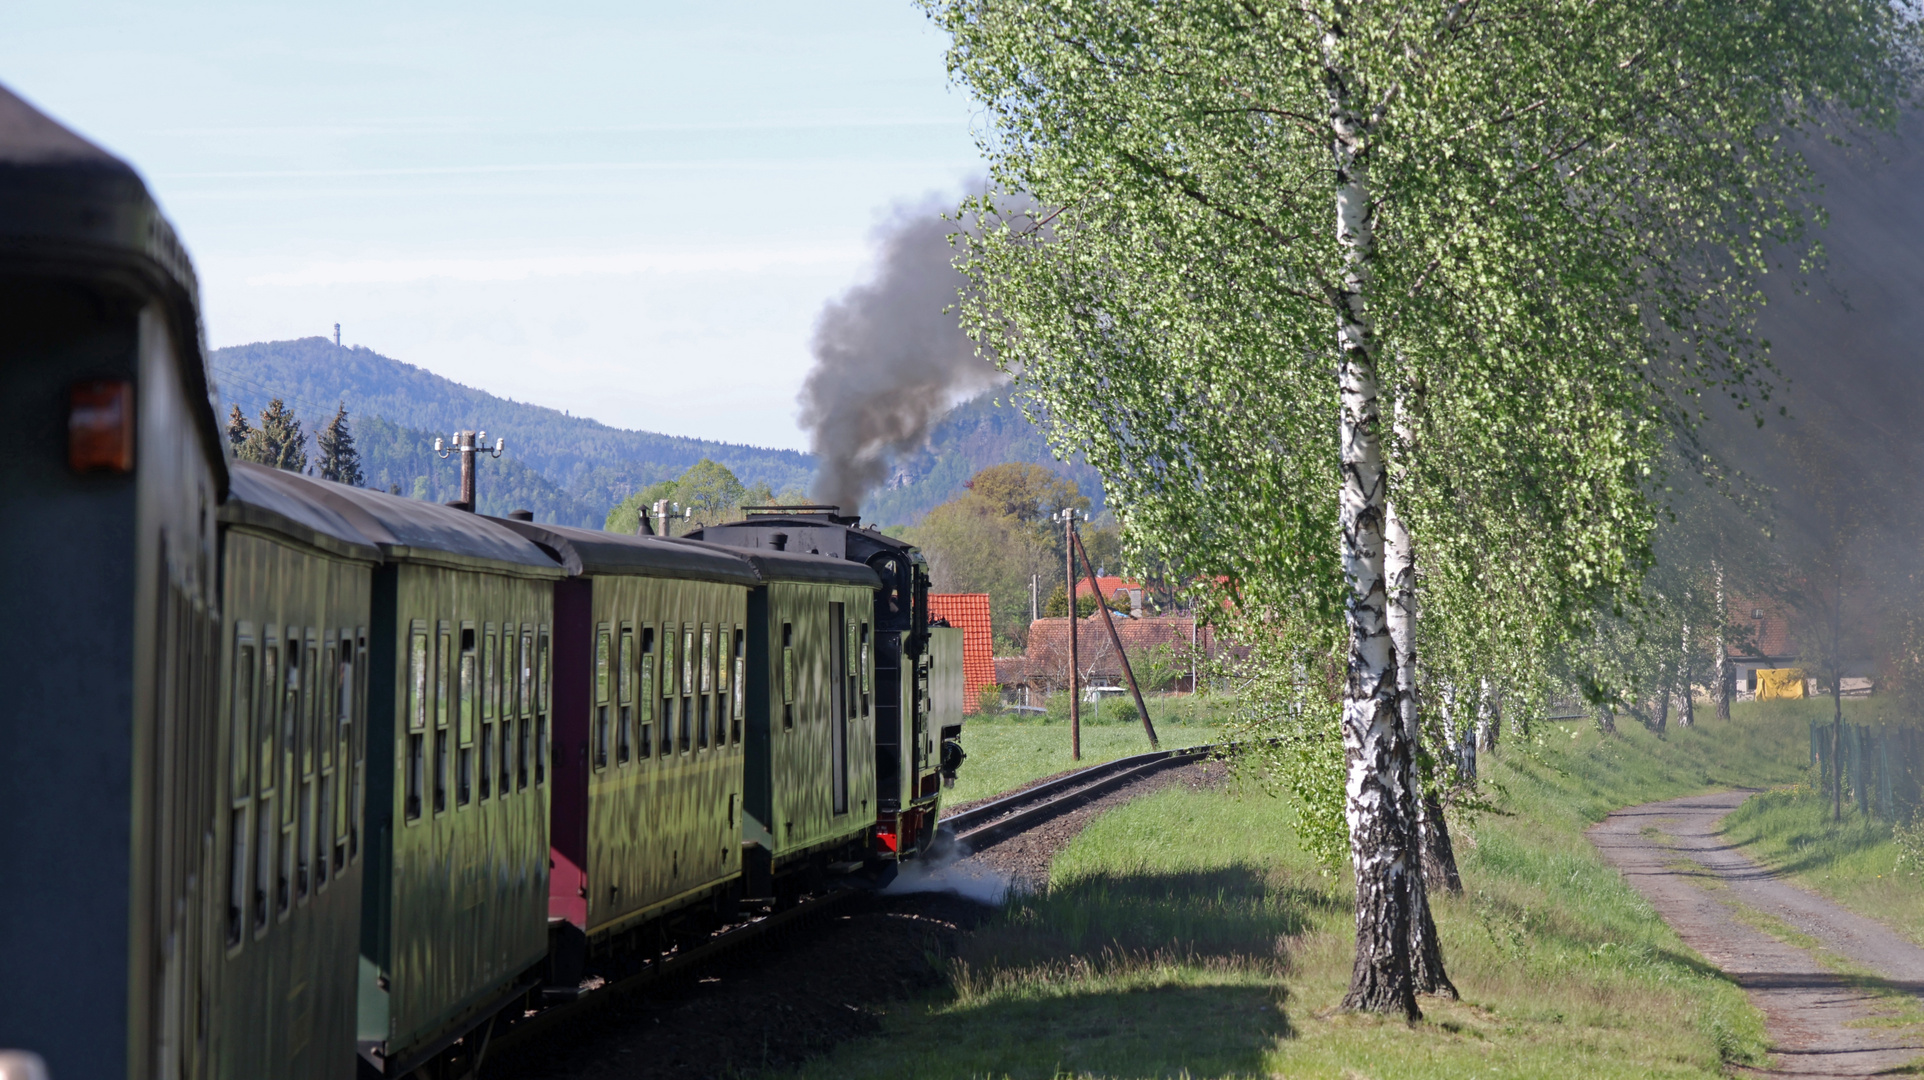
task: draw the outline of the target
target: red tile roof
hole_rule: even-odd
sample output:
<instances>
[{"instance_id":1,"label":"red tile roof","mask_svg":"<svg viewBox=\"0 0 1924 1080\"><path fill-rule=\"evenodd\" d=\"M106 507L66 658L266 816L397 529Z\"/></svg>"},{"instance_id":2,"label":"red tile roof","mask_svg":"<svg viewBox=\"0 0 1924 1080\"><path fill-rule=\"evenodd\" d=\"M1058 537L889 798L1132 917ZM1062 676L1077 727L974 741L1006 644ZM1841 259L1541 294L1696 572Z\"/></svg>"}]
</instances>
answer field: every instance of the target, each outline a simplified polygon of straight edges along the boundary
<instances>
[{"instance_id":1,"label":"red tile roof","mask_svg":"<svg viewBox=\"0 0 1924 1080\"><path fill-rule=\"evenodd\" d=\"M964 714L971 715L979 711L979 693L982 687L996 683L996 668L993 656L993 633L988 593L930 593L929 598L931 619L941 619L964 631Z\"/></svg>"},{"instance_id":2,"label":"red tile roof","mask_svg":"<svg viewBox=\"0 0 1924 1080\"><path fill-rule=\"evenodd\" d=\"M1141 583L1114 576L1100 576L1096 579L1101 589L1102 595L1106 598L1115 599L1119 588L1141 593L1144 588ZM1077 577L1077 598L1090 595L1088 577L1085 573Z\"/></svg>"}]
</instances>

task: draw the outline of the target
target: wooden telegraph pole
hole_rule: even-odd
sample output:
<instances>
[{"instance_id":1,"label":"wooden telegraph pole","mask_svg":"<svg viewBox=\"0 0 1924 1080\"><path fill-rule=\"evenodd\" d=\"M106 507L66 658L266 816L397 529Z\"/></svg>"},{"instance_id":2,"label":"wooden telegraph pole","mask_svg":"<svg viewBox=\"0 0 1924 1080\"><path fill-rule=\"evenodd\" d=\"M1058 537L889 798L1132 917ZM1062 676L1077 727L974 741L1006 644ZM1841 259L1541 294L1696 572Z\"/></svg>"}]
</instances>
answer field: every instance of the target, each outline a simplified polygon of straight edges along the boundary
<instances>
[{"instance_id":1,"label":"wooden telegraph pole","mask_svg":"<svg viewBox=\"0 0 1924 1080\"><path fill-rule=\"evenodd\" d=\"M1065 525L1065 581L1069 635L1069 673L1071 745L1072 761L1080 761L1080 679L1078 645L1078 616L1076 598L1075 545L1076 537L1075 529L1076 511L1071 507L1063 510L1063 518Z\"/></svg>"},{"instance_id":2,"label":"wooden telegraph pole","mask_svg":"<svg viewBox=\"0 0 1924 1080\"><path fill-rule=\"evenodd\" d=\"M1152 750L1159 749L1159 741L1127 656L1103 594L1093 565L1079 539L1072 534L1071 538L1077 551L1080 555L1097 603L1098 608L1118 657L1126 682L1137 708Z\"/></svg>"}]
</instances>

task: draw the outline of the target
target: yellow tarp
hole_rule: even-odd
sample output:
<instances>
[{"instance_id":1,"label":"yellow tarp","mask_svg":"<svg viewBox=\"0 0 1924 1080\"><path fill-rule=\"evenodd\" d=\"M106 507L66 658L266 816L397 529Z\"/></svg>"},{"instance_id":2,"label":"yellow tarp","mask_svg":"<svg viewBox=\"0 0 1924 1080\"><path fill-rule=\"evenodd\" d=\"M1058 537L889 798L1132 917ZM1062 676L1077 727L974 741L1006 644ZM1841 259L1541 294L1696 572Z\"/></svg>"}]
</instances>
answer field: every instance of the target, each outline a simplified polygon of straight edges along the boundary
<instances>
[{"instance_id":1,"label":"yellow tarp","mask_svg":"<svg viewBox=\"0 0 1924 1080\"><path fill-rule=\"evenodd\" d=\"M1779 669L1757 669L1757 701L1806 698L1805 671L1795 668Z\"/></svg>"}]
</instances>

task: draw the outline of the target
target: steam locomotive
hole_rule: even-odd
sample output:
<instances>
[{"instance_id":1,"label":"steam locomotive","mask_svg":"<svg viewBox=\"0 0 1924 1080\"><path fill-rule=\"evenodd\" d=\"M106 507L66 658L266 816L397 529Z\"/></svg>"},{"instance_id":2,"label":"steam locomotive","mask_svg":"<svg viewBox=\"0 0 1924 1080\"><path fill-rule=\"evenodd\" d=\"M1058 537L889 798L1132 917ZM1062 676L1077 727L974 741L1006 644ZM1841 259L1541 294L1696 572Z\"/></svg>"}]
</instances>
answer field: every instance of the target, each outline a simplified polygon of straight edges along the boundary
<instances>
[{"instance_id":1,"label":"steam locomotive","mask_svg":"<svg viewBox=\"0 0 1924 1080\"><path fill-rule=\"evenodd\" d=\"M0 971L0 1054L0 1068L71 1078L438 1076L451 1071L505 1008L565 997L639 946L694 939L746 904L780 905L838 876L880 879L929 848L939 813L945 752L962 719L960 631L929 625L926 567L915 550L829 508L778 509L680 538L613 535L409 500L233 461L212 404L192 265L132 169L0 88L0 435L5 564L15 569L0 602L0 657L12 706L0 736Z\"/></svg>"}]
</instances>

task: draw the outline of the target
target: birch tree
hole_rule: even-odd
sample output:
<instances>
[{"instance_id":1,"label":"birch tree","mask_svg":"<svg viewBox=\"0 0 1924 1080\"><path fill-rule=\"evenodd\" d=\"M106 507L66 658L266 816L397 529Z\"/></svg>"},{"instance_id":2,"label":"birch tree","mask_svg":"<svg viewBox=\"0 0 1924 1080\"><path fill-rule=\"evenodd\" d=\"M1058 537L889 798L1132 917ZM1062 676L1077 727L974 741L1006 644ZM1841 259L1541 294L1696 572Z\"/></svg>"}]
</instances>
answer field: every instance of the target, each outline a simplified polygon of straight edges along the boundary
<instances>
[{"instance_id":1,"label":"birch tree","mask_svg":"<svg viewBox=\"0 0 1924 1080\"><path fill-rule=\"evenodd\" d=\"M1393 386L1426 386L1426 432L1397 505L1419 559L1440 569L1507 514L1520 523L1518 568L1544 590L1540 618L1566 628L1635 587L1647 560L1652 471L1667 432L1715 393L1750 407L1768 392L1747 325L1768 248L1799 242L1808 181L1784 128L1841 113L1883 122L1908 77L1908 12L1874 0L1791 0L1759 11L1694 0L1662 7L1553 0L1434 4L1235 0L922 0L952 39L951 73L981 101L994 190L973 207L986 220L968 242L965 321L1047 415L1062 450L1087 452L1133 535L1188 572L1237 580L1253 606L1341 620L1345 817L1356 888L1356 957L1345 1007L1418 1016L1412 967L1414 746L1400 707L1385 555L1392 461L1381 418ZM1035 208L1001 218L995 191L1033 195ZM1484 548L1474 559L1501 564L1509 555Z\"/></svg>"}]
</instances>

